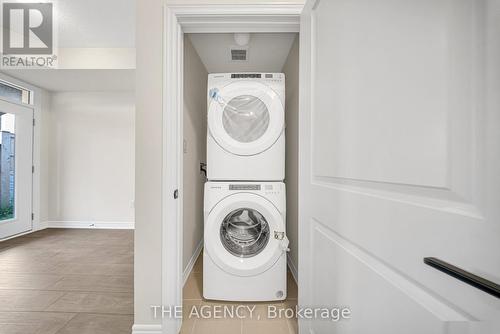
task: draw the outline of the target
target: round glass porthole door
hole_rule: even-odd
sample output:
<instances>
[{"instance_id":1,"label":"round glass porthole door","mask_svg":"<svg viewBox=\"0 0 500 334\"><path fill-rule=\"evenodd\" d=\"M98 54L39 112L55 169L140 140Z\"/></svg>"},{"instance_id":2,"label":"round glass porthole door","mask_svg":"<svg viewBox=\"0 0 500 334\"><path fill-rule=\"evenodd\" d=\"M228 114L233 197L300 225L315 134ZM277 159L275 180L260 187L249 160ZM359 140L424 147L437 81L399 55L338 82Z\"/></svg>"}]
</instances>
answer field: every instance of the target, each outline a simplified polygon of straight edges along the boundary
<instances>
[{"instance_id":1,"label":"round glass porthole door","mask_svg":"<svg viewBox=\"0 0 500 334\"><path fill-rule=\"evenodd\" d=\"M244 143L250 143L262 137L269 127L270 118L268 109L264 102L255 96L247 95L242 95L232 98L225 106L223 112L222 121L224 129L230 137L239 142Z\"/></svg>"},{"instance_id":2,"label":"round glass porthole door","mask_svg":"<svg viewBox=\"0 0 500 334\"><path fill-rule=\"evenodd\" d=\"M239 208L229 213L222 222L220 229L220 239L225 249L232 254L238 257L248 258L259 254L266 246L270 237L270 229L268 223L262 214L255 209L247 208Z\"/></svg>"}]
</instances>

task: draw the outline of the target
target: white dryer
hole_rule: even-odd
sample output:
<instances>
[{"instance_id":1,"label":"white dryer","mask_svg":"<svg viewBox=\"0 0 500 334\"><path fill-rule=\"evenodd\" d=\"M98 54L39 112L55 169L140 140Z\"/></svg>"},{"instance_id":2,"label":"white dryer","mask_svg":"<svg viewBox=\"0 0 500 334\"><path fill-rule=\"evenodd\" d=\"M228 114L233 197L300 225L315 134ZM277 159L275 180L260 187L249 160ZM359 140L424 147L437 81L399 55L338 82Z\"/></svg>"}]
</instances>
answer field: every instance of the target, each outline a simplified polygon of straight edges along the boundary
<instances>
[{"instance_id":1,"label":"white dryer","mask_svg":"<svg viewBox=\"0 0 500 334\"><path fill-rule=\"evenodd\" d=\"M230 183L222 182L206 182L205 187L205 215L203 269L203 295L205 299L235 301L260 301L283 300L287 297L286 280L288 240L286 236L285 215L285 184L280 182L259 183L237 182Z\"/></svg>"},{"instance_id":2,"label":"white dryer","mask_svg":"<svg viewBox=\"0 0 500 334\"><path fill-rule=\"evenodd\" d=\"M208 180L228 180L283 181L285 176L285 78L283 73L224 73L220 74L209 74L208 78L207 175Z\"/></svg>"}]
</instances>

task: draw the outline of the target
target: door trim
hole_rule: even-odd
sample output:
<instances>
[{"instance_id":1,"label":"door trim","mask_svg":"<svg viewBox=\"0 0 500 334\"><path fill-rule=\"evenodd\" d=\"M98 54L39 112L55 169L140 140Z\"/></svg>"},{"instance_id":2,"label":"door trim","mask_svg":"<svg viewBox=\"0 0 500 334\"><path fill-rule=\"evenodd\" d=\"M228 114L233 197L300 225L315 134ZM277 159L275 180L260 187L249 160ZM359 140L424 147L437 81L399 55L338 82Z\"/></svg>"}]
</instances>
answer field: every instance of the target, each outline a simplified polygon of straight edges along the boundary
<instances>
[{"instance_id":1,"label":"door trim","mask_svg":"<svg viewBox=\"0 0 500 334\"><path fill-rule=\"evenodd\" d=\"M182 189L183 171L182 145L183 127L183 33L259 32L299 32L300 24L300 15L303 5L291 2L285 2L278 4L236 5L164 5L163 38L163 78L162 145L164 153L162 159L162 275L162 305L182 305L183 272L182 267L182 227L183 193ZM180 330L181 320L166 317L162 323L162 333L175 333ZM174 199L173 192L179 188L179 195L178 200Z\"/></svg>"},{"instance_id":2,"label":"door trim","mask_svg":"<svg viewBox=\"0 0 500 334\"><path fill-rule=\"evenodd\" d=\"M30 196L28 207L29 207L29 229L9 235L3 238L0 235L0 241L5 241L12 238L31 233L36 230L35 228L39 229L38 223L36 226L34 221L35 193L35 155L35 109L33 104L27 104L5 99L0 96L0 102L15 108L28 109L31 114L31 122L33 125L31 128L31 158L30 162L32 171L31 175ZM0 80L5 84L14 86L24 90L30 91L30 94L34 94L34 91L24 85L19 84L13 80L11 80L0 74ZM15 200L16 210L18 205L18 195L16 190ZM16 178L16 183L15 187L17 187L17 175ZM16 143L16 153L17 151L17 141ZM16 175L17 173L17 165L16 167ZM10 223L7 219L6 223ZM16 158L16 165L17 163L17 156Z\"/></svg>"},{"instance_id":3,"label":"door trim","mask_svg":"<svg viewBox=\"0 0 500 334\"><path fill-rule=\"evenodd\" d=\"M34 172L32 175L32 211L34 218L32 221L32 229L25 234L37 231L46 228L44 223L46 218L41 216L47 213L47 204L41 199L47 197L47 194L42 193L47 191L47 185L42 183L41 174L47 172L46 163L46 155L41 153L47 147L43 147L41 142L42 134L41 130L45 111L49 109L48 103L50 103L45 90L4 74L0 72L0 80L7 82L31 91L33 95L33 104L19 104L33 109L33 116L35 123L33 130L33 134L32 163L34 167ZM14 102L6 101L12 103L17 104ZM23 235L22 233L15 236Z\"/></svg>"},{"instance_id":4,"label":"door trim","mask_svg":"<svg viewBox=\"0 0 500 334\"><path fill-rule=\"evenodd\" d=\"M32 232L34 228L33 225L33 183L34 165L33 161L34 147L34 130L33 126L34 122L34 109L32 105L28 104L19 103L2 98L0 98L0 103L3 112L16 114L15 162L15 211L14 217L3 221L3 227L8 230L10 225L15 230L4 237L0 236L0 242L10 238ZM25 143L29 146L30 151L27 157L28 161L24 164L20 164L19 160L23 154L22 149L19 144L24 141L23 137L18 138L17 135L19 121L23 122L19 117L29 116L31 113L31 117L25 121L29 121L26 135L30 136ZM22 187L23 171L31 176L29 184L29 197L28 203L24 203L21 198L25 192L17 187ZM14 226L18 226L24 221L23 216L27 218L26 226L20 231ZM19 207L22 210L18 211ZM8 109L5 111L4 108Z\"/></svg>"}]
</instances>

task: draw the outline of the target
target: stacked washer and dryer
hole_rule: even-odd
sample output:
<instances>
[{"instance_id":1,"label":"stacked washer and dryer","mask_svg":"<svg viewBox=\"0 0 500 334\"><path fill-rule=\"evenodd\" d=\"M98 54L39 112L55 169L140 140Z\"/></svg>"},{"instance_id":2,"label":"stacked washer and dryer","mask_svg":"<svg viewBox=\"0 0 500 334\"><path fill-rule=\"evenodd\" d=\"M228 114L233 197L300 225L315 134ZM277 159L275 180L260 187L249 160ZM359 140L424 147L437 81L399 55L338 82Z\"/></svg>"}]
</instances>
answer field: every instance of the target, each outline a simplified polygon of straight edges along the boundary
<instances>
[{"instance_id":1,"label":"stacked washer and dryer","mask_svg":"<svg viewBox=\"0 0 500 334\"><path fill-rule=\"evenodd\" d=\"M205 185L204 217L203 294L206 299L233 301L261 301L282 300L286 298L288 240L286 234L286 196L284 180L285 175L285 78L283 73L225 73L208 75L207 175L208 181Z\"/></svg>"}]
</instances>

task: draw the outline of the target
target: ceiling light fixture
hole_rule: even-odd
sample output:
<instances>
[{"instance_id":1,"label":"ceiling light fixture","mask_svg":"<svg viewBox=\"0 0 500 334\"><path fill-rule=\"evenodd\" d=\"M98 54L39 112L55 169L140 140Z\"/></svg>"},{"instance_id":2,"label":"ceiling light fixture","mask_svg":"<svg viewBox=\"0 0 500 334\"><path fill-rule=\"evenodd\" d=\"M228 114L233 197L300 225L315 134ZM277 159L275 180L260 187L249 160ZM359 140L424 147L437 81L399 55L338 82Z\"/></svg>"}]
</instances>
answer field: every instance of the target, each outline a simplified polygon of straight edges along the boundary
<instances>
[{"instance_id":1,"label":"ceiling light fixture","mask_svg":"<svg viewBox=\"0 0 500 334\"><path fill-rule=\"evenodd\" d=\"M234 39L237 45L240 46L247 46L250 40L250 33L234 33Z\"/></svg>"}]
</instances>

